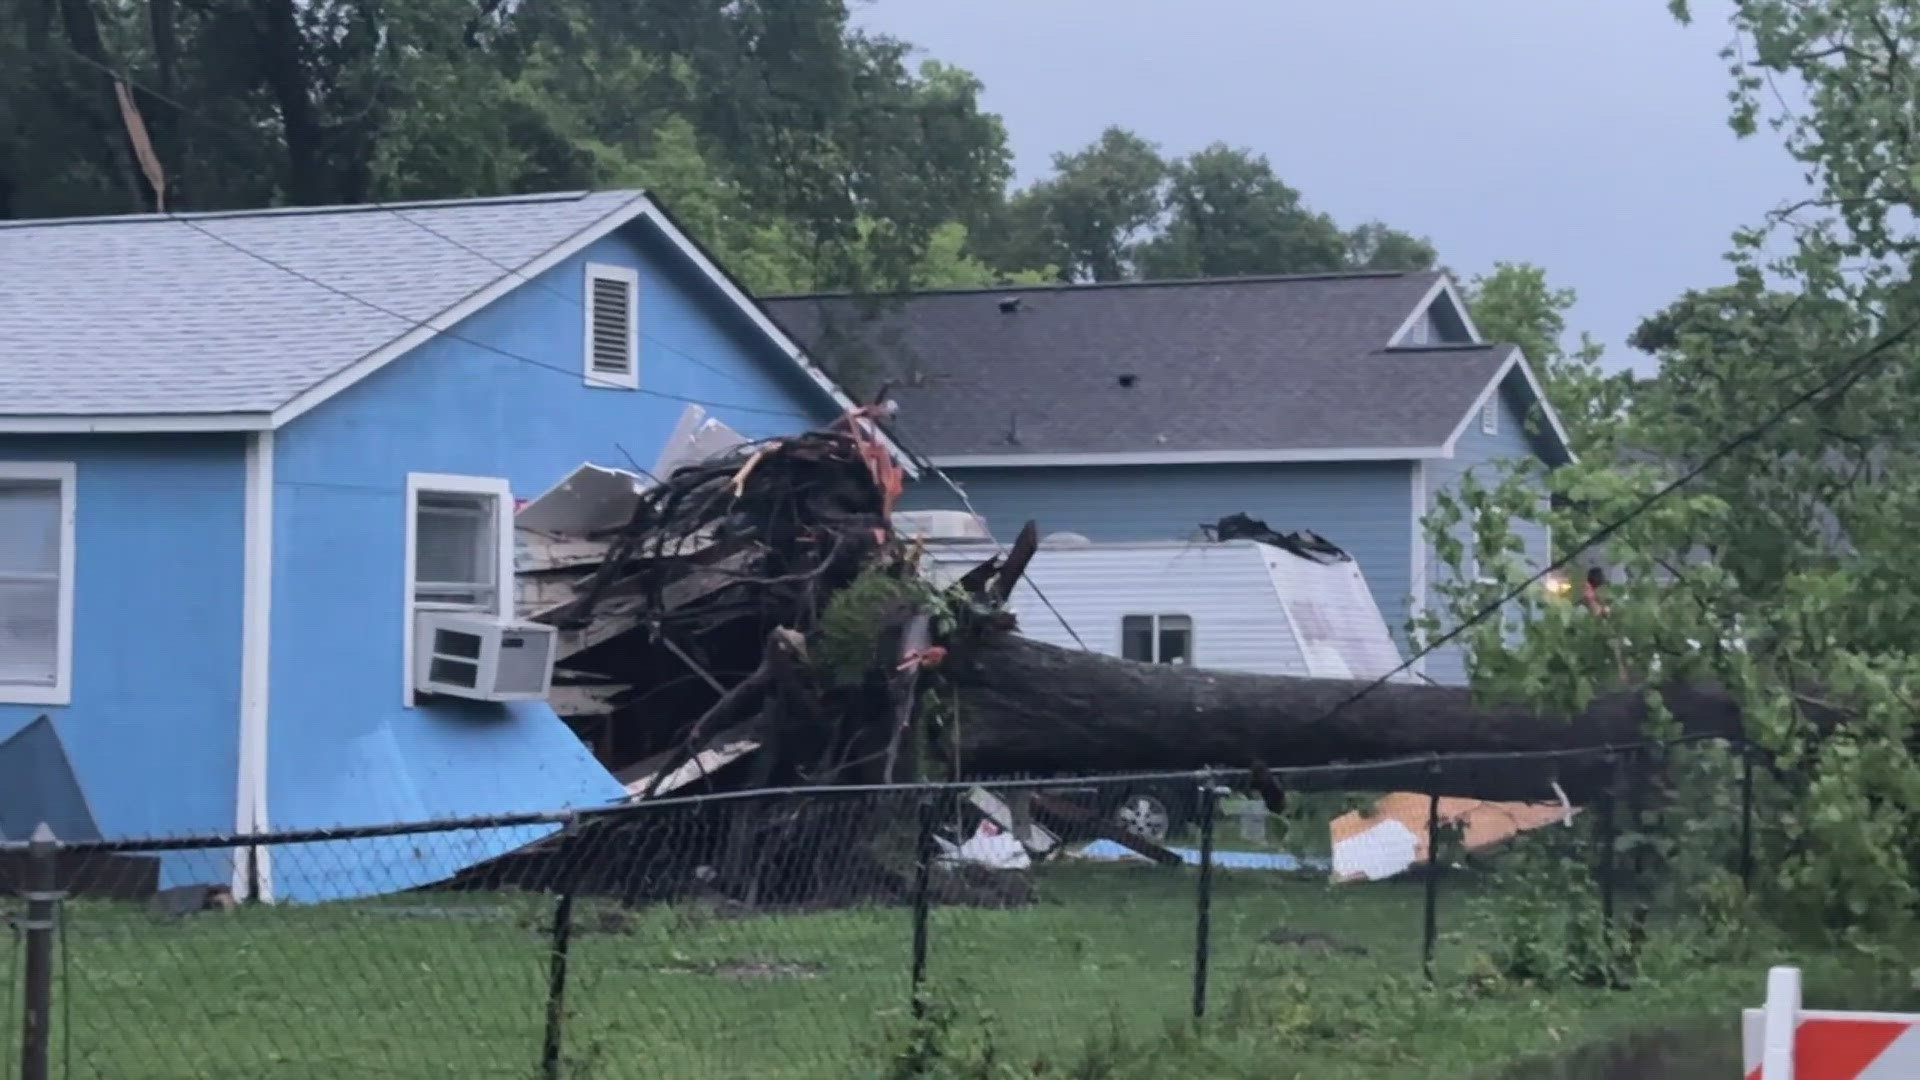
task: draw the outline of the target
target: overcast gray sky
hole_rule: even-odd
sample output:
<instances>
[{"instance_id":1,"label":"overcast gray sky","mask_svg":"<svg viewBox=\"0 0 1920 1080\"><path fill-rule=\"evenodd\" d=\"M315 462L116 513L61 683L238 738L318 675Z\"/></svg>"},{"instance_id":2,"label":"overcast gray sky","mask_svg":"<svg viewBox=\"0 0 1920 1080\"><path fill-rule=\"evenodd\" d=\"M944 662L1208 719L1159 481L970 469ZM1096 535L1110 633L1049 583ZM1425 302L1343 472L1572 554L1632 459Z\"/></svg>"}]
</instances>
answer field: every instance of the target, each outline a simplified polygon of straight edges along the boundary
<instances>
[{"instance_id":1,"label":"overcast gray sky","mask_svg":"<svg viewBox=\"0 0 1920 1080\"><path fill-rule=\"evenodd\" d=\"M1686 289L1724 281L1727 237L1800 188L1799 170L1771 137L1737 141L1725 124L1728 78L1717 51L1730 40L1726 0L1695 0L1696 22L1685 29L1670 19L1663 0L1465 0L1444 4L1383 0L873 0L858 16L864 26L912 41L930 57L969 68L985 82L985 105L1005 118L1022 183L1046 172L1051 153L1085 145L1110 123L1129 127L1176 155L1218 140L1258 150L1314 205L1348 225L1372 218L1433 238L1446 264L1466 276L1502 260L1536 262L1581 296L1571 324L1603 339L1614 362L1637 360L1623 342L1637 321Z\"/></svg>"}]
</instances>

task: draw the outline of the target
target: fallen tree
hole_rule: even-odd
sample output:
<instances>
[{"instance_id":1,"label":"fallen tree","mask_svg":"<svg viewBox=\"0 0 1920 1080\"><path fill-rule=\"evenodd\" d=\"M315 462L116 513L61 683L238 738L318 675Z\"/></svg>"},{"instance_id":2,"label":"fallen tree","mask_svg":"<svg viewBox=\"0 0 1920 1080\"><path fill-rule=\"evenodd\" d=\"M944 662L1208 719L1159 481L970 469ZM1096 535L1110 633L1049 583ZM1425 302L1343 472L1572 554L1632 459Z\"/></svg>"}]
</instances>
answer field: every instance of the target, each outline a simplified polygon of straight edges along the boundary
<instances>
[{"instance_id":1,"label":"fallen tree","mask_svg":"<svg viewBox=\"0 0 1920 1080\"><path fill-rule=\"evenodd\" d=\"M1645 738L1649 695L1639 690L1602 696L1577 716L1546 716L1526 707L1478 702L1466 689L1392 680L1379 685L1138 663L1024 639L1003 607L1036 547L1031 525L1009 551L963 576L945 595L919 578L916 549L892 533L889 515L901 481L870 432L855 421L831 430L748 444L682 467L635 497L621 525L587 539L599 553L580 558L581 543L545 548L552 563L525 612L566 630L561 682L569 688L617 687L576 722L637 799L725 788L891 782L929 777L961 778L1360 764L1422 756L1497 755L1629 745ZM1741 713L1732 696L1713 686L1672 686L1657 692L1685 735L1739 737ZM1493 798L1541 798L1548 790L1540 769L1487 759L1447 770L1446 793ZM960 741L915 737L927 688L957 692L964 713ZM1568 768L1559 782L1569 794L1598 791L1597 772Z\"/></svg>"},{"instance_id":2,"label":"fallen tree","mask_svg":"<svg viewBox=\"0 0 1920 1080\"><path fill-rule=\"evenodd\" d=\"M1406 683L1365 684L1136 663L1023 639L1004 605L1038 544L1031 524L1008 551L941 590L921 577L918 548L893 532L890 515L902 478L858 416L825 431L750 444L736 438L646 485L598 471L559 501L599 522L569 533L555 503L537 499L526 519L561 531L522 536L521 614L560 627L562 659L554 702L638 802L710 792L1001 777L1345 765L1331 774L1282 774L1285 789L1418 790L1496 799L1591 798L1615 782L1617 764L1600 755L1549 762L1492 756L1639 744L1649 709L1644 692L1611 694L1573 718L1477 702L1463 689ZM695 885L750 902L836 902L906 893L913 881L913 800L804 794L609 819L566 841L569 861L591 855L599 890L632 896L674 895ZM1742 717L1732 697L1712 687L1667 687L1659 696L1687 734L1738 737ZM1004 889L957 887L957 897L1006 903ZM1367 765L1407 757L1422 759L1390 770Z\"/></svg>"},{"instance_id":3,"label":"fallen tree","mask_svg":"<svg viewBox=\"0 0 1920 1080\"><path fill-rule=\"evenodd\" d=\"M1288 786L1384 790L1407 788L1489 799L1550 800L1554 780L1575 800L1599 794L1612 780L1605 754L1579 755L1554 764L1502 759L1501 755L1623 747L1644 742L1649 710L1645 691L1606 694L1577 717L1551 717L1521 706L1478 703L1466 688L1400 682L1370 683L1232 673L1183 666L1143 664L992 632L953 645L940 673L965 703L959 759L966 773L980 775L1240 768L1257 763L1276 768L1351 764L1353 770L1318 780L1298 776ZM1741 711L1731 695L1716 687L1678 685L1657 692L1686 736L1738 739L1741 732ZM1359 766L1424 756L1447 756L1459 759L1386 770Z\"/></svg>"}]
</instances>

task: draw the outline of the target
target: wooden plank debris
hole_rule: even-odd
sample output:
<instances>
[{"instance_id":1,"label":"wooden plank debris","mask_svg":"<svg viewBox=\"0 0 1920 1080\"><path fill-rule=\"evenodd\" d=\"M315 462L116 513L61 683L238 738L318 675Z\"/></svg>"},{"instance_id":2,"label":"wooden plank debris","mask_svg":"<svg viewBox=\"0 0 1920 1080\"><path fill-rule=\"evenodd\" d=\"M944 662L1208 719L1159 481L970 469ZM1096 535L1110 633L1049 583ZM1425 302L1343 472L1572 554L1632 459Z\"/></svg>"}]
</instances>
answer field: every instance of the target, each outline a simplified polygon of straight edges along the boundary
<instances>
[{"instance_id":1,"label":"wooden plank debris","mask_svg":"<svg viewBox=\"0 0 1920 1080\"><path fill-rule=\"evenodd\" d=\"M680 752L675 748L647 758L614 774L634 800L650 797L661 797L716 772L760 748L761 742L747 736L751 723L734 726L714 735L699 746L691 756L661 777L660 772L669 768Z\"/></svg>"}]
</instances>

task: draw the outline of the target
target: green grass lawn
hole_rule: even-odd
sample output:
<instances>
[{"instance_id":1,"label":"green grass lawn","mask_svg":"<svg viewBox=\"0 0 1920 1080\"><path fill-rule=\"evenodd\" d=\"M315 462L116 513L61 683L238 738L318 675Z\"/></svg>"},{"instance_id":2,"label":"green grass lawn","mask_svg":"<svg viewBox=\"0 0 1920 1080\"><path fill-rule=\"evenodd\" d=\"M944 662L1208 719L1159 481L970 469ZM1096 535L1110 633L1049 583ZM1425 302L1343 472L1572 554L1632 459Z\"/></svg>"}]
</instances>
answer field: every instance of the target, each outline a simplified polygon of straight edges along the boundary
<instances>
[{"instance_id":1,"label":"green grass lawn","mask_svg":"<svg viewBox=\"0 0 1920 1080\"><path fill-rule=\"evenodd\" d=\"M1044 1075L1395 1076L1418 1062L1425 1076L1476 1076L1505 1062L1648 1027L1710 1020L1730 1033L1741 1004L1757 1004L1770 955L1705 966L1675 960L1632 991L1578 990L1541 993L1522 986L1468 993L1478 947L1471 934L1452 932L1443 941L1439 991L1420 981L1421 887L1417 882L1334 887L1277 875L1219 872L1214 907L1209 1023L1197 1032L1187 1024L1193 990L1194 872L1141 866L1051 866L1036 873L1043 901L1022 909L937 910L931 924L928 985L958 1019L945 1037L957 1054L991 1041L994 1058L1030 1073L1032 1062L1050 1063ZM140 908L82 901L68 905L65 945L59 960L55 1076L189 1078L530 1077L538 1074L549 960L550 897L434 894L310 908L256 908L160 922ZM698 906L654 907L632 911L582 901L567 996L566 1056L573 1077L851 1078L878 1075L909 1028L910 913L904 907L730 917ZM18 942L0 951L0 1005L17 1006ZM1847 973L1827 957L1800 958L1809 968L1811 1001ZM1107 1072L1068 1071L1096 1043L1117 1033L1124 1046L1094 1046L1125 1065ZM1456 887L1442 911L1443 930L1466 927L1465 899ZM14 1015L0 1023L0 1054L13 1055ZM1291 944L1263 941L1275 929L1310 935Z\"/></svg>"}]
</instances>

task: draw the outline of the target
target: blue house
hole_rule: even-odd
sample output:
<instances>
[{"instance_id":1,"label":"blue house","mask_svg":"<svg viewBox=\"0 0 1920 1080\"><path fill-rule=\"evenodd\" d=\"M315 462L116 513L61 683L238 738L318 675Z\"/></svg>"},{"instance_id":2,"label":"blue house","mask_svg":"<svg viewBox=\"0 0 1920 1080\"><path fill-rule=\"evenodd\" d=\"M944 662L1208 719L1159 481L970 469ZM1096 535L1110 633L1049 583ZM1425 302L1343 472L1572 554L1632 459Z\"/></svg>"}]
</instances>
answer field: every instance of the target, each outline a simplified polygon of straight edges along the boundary
<instances>
[{"instance_id":1,"label":"blue house","mask_svg":"<svg viewBox=\"0 0 1920 1080\"><path fill-rule=\"evenodd\" d=\"M5 223L0 230L0 750L0 816L8 835L39 819L83 835L240 834L601 805L624 792L544 701L469 702L415 694L414 627L422 612L503 619L511 613L515 500L540 493L586 462L619 467L654 454L690 402L750 437L808 429L841 414L850 401L654 201L630 191L442 203ZM238 892L308 900L427 883L538 836L523 829L356 843L349 849L280 849L167 859L162 883L232 881Z\"/></svg>"},{"instance_id":2,"label":"blue house","mask_svg":"<svg viewBox=\"0 0 1920 1080\"><path fill-rule=\"evenodd\" d=\"M889 380L900 406L898 433L909 449L927 457L1003 539L1030 518L1046 533L1067 531L1098 541L1182 540L1225 515L1243 511L1284 530L1310 528L1354 554L1403 649L1409 618L1433 603L1440 572L1421 524L1438 494L1499 460L1532 455L1551 467L1571 460L1567 439L1526 360L1515 346L1483 342L1454 286L1440 273L1422 272L1292 276L936 292L880 299L818 296L771 299L768 310L822 359ZM1430 653L1418 666L1435 682L1462 684L1467 670L1458 648ZM964 508L952 488L931 476L914 485L909 502L919 508ZM1545 565L1551 540L1543 523L1519 524L1530 560Z\"/></svg>"}]
</instances>

